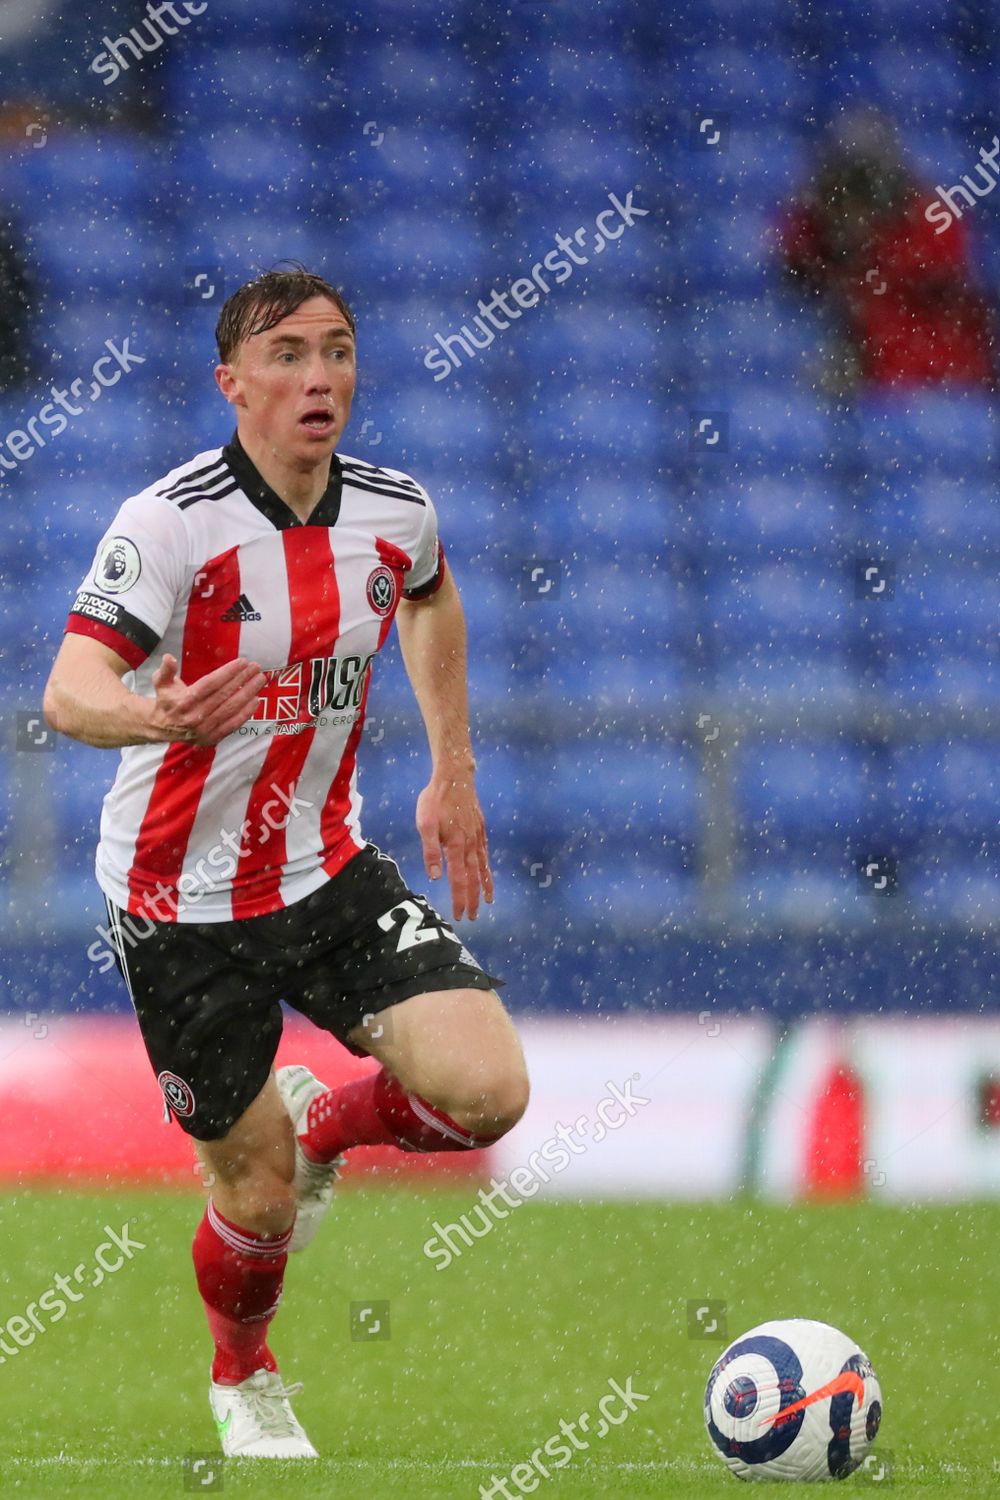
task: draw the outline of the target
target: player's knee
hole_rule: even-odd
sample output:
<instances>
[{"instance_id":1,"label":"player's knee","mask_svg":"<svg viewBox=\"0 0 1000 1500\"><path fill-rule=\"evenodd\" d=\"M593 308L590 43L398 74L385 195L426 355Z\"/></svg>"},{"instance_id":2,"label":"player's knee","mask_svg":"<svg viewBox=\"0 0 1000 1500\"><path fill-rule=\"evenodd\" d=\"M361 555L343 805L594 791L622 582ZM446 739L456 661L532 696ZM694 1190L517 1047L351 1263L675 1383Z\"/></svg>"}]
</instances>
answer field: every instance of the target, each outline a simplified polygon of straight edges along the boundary
<instances>
[{"instance_id":1,"label":"player's knee","mask_svg":"<svg viewBox=\"0 0 1000 1500\"><path fill-rule=\"evenodd\" d=\"M288 1140L284 1140L284 1131L263 1151L232 1146L213 1149L202 1146L201 1151L205 1181L219 1211L240 1225L261 1234L282 1233L294 1220L297 1199L294 1187L294 1143L289 1122Z\"/></svg>"},{"instance_id":2,"label":"player's knee","mask_svg":"<svg viewBox=\"0 0 1000 1500\"><path fill-rule=\"evenodd\" d=\"M226 1213L226 1204L230 1209L230 1216L241 1226L260 1234L279 1234L288 1229L294 1220L297 1200L294 1187L274 1171L258 1171L245 1174L229 1184L221 1195L217 1186L212 1192L222 1212Z\"/></svg>"},{"instance_id":3,"label":"player's knee","mask_svg":"<svg viewBox=\"0 0 1000 1500\"><path fill-rule=\"evenodd\" d=\"M497 1137L504 1135L518 1123L526 1109L529 1097L529 1082L523 1059L518 1057L490 1068L487 1074L472 1078L448 1111L455 1123L476 1136Z\"/></svg>"}]
</instances>

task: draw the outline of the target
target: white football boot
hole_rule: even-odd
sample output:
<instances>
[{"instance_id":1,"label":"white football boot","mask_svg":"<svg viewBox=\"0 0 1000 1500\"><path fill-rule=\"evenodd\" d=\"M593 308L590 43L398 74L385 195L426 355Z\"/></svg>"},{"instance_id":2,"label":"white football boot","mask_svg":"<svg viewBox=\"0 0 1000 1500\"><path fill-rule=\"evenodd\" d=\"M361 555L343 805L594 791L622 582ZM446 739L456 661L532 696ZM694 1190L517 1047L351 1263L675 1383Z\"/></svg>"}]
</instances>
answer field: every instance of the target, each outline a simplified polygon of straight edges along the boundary
<instances>
[{"instance_id":1,"label":"white football boot","mask_svg":"<svg viewBox=\"0 0 1000 1500\"><path fill-rule=\"evenodd\" d=\"M341 1155L329 1163L316 1163L306 1157L298 1138L306 1126L309 1107L314 1098L328 1090L304 1065L291 1065L277 1069L276 1080L278 1089L292 1122L296 1138L295 1153L296 1159L294 1183L297 1197L297 1213L289 1248L290 1253L300 1251L312 1241L321 1221L330 1208L337 1176L344 1159Z\"/></svg>"},{"instance_id":2,"label":"white football boot","mask_svg":"<svg viewBox=\"0 0 1000 1500\"><path fill-rule=\"evenodd\" d=\"M279 1375L262 1368L235 1387L210 1383L210 1404L224 1454L236 1458L317 1458L318 1454L291 1409L289 1397L302 1389L301 1382L285 1387Z\"/></svg>"}]
</instances>

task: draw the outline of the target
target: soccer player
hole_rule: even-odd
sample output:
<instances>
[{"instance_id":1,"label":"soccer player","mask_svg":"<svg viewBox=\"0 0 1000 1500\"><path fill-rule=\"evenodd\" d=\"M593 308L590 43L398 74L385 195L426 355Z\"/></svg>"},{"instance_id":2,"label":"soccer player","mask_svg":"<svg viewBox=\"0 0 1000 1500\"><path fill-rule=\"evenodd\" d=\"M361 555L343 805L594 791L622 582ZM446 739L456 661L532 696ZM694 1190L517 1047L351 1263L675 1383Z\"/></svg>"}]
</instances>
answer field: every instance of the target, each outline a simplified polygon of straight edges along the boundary
<instances>
[{"instance_id":1,"label":"soccer player","mask_svg":"<svg viewBox=\"0 0 1000 1500\"><path fill-rule=\"evenodd\" d=\"M212 1190L193 1241L194 1268L215 1348L209 1397L225 1454L314 1458L267 1343L289 1253L307 1245L328 1206L343 1152L360 1144L392 1143L408 1151L466 1151L499 1139L524 1113L528 1085L520 1044L494 986L443 916L406 886L394 861L361 838L355 765L373 661L396 618L405 665L426 727L433 768L415 811L428 877L448 875L454 919L473 918L493 891L468 722L463 610L442 550L431 498L412 477L337 453L355 386L355 322L339 292L318 276L299 269L270 272L241 287L224 305L217 326L219 390L235 411L236 431L228 445L201 453L123 503L75 600L46 691L45 712L53 728L91 745L122 750L117 776L105 801L96 864L118 959L169 1114L194 1140ZM381 1068L331 1090L300 1065L273 1071L283 999Z\"/></svg>"}]
</instances>

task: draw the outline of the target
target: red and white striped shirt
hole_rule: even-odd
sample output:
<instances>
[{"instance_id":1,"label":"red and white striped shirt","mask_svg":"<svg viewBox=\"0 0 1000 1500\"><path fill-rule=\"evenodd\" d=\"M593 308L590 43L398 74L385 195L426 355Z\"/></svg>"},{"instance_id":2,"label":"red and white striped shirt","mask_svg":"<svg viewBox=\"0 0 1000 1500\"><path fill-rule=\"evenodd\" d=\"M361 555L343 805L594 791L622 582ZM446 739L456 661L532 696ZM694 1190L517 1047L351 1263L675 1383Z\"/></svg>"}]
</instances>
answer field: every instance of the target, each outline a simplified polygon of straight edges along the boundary
<instances>
[{"instance_id":1,"label":"red and white striped shirt","mask_svg":"<svg viewBox=\"0 0 1000 1500\"><path fill-rule=\"evenodd\" d=\"M330 485L306 524L267 485L235 436L228 446L202 453L122 504L73 603L66 629L102 640L130 664L133 691L153 697L152 677L166 652L175 655L187 685L239 655L258 662L269 678L249 721L213 748L180 743L126 746L103 810L96 866L100 888L121 908L162 921L217 921L258 916L290 904L317 889L361 849L356 769L372 661L386 640L400 597L420 598L437 590L445 574L435 512L427 492L409 476L336 453L331 460Z\"/></svg>"}]
</instances>

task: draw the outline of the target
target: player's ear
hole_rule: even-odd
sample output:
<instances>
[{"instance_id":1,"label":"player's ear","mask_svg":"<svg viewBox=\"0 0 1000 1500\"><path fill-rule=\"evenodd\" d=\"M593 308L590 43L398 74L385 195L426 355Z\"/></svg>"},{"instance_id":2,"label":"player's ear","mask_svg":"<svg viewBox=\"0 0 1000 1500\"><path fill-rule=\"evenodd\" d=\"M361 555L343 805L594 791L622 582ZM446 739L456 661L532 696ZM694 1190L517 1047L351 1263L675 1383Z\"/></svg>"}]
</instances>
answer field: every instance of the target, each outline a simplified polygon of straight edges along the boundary
<instances>
[{"instance_id":1,"label":"player's ear","mask_svg":"<svg viewBox=\"0 0 1000 1500\"><path fill-rule=\"evenodd\" d=\"M233 405L240 405L244 404L239 388L239 381L230 364L220 364L215 369L214 373L217 384L226 401Z\"/></svg>"}]
</instances>

